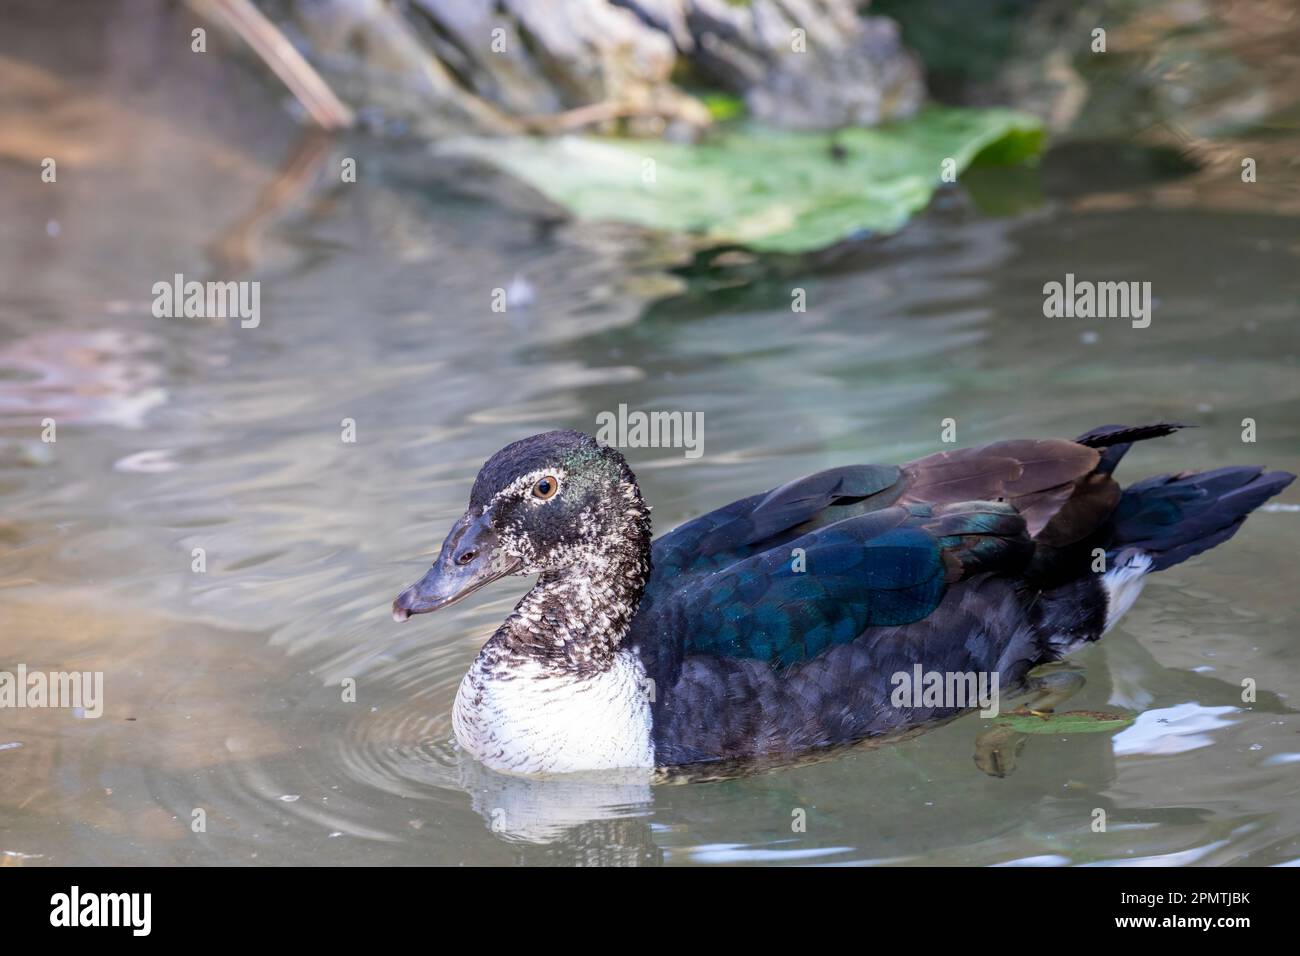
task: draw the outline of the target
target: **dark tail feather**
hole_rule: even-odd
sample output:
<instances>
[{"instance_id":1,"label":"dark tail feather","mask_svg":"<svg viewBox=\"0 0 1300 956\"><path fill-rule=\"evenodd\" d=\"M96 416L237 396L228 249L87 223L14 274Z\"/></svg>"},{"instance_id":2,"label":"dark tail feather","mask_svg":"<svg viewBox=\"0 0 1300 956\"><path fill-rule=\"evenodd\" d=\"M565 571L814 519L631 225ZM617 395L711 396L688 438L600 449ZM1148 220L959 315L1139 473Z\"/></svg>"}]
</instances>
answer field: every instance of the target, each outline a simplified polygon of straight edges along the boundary
<instances>
[{"instance_id":1,"label":"dark tail feather","mask_svg":"<svg viewBox=\"0 0 1300 956\"><path fill-rule=\"evenodd\" d=\"M1243 466L1225 468L1197 474L1163 475L1150 478L1126 488L1111 520L1112 533L1108 542L1108 557L1126 548L1137 548L1149 553L1154 559L1152 570L1164 570L1227 540L1237 531L1250 512L1291 483L1296 476L1286 472L1263 473L1260 467Z\"/></svg>"},{"instance_id":2,"label":"dark tail feather","mask_svg":"<svg viewBox=\"0 0 1300 956\"><path fill-rule=\"evenodd\" d=\"M1197 426L1180 423L1155 423L1141 426L1107 425L1095 428L1074 439L1077 443L1104 450L1096 471L1110 475L1134 442L1166 436L1180 429Z\"/></svg>"}]
</instances>

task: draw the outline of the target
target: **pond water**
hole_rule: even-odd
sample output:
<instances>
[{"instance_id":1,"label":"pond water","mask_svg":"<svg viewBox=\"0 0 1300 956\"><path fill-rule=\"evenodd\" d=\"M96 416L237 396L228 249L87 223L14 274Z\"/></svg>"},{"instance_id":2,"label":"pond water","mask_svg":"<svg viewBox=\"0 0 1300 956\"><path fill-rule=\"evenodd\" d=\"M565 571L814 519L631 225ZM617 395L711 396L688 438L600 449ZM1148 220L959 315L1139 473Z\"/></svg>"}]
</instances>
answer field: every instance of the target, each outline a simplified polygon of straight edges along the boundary
<instances>
[{"instance_id":1,"label":"pond water","mask_svg":"<svg viewBox=\"0 0 1300 956\"><path fill-rule=\"evenodd\" d=\"M1296 322L1300 298L1300 213L1295 182L1229 186L1122 142L1056 148L1038 168L974 176L894 237L813 258L682 264L681 244L570 222L484 169L449 165L420 144L301 138L247 70L158 51L157 39L114 30L114 68L28 69L6 86L0 227L0 669L103 671L105 711L97 720L58 710L0 712L0 864L1083 864L1300 862L1300 637L1297 633L1294 487L1224 546L1155 578L1120 628L1073 659L1087 680L1069 708L1140 712L1123 732L1030 738L1007 777L985 776L972 759L981 721L972 715L905 742L721 781L652 786L637 776L534 780L497 776L457 753L449 711L461 675L525 586L509 578L448 612L395 625L388 605L429 563L484 458L511 440L556 426L594 430L598 413L628 407L704 413L704 454L641 448L629 454L661 532L703 511L814 470L853 461L900 461L939 450L941 421L954 418L961 445L1009 437L1072 436L1101 423L1180 419L1202 427L1133 450L1120 477L1249 463L1300 471L1300 406ZM1044 319L1042 285L1067 275L1152 282L1154 321ZM153 316L153 285L174 276L260 281L260 324ZM39 181L42 155L60 157L57 184ZM338 181L346 157L357 160L358 182ZM513 301L504 315L491 309L497 287ZM57 421L57 442L41 441L43 418ZM807 312L790 311L793 289L806 290ZM1242 419L1257 422L1257 442L1242 443ZM1245 678L1258 682L1258 700L1242 703ZM1095 808L1107 811L1107 832L1092 832Z\"/></svg>"}]
</instances>

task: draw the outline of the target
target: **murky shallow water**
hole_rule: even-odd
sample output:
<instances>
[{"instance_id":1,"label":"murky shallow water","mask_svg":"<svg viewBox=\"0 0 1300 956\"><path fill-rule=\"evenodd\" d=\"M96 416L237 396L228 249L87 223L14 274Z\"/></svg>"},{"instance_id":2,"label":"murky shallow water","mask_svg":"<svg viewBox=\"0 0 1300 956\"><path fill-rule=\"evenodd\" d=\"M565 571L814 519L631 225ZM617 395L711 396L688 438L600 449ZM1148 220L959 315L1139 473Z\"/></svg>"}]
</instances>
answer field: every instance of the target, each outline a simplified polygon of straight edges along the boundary
<instances>
[{"instance_id":1,"label":"murky shallow water","mask_svg":"<svg viewBox=\"0 0 1300 956\"><path fill-rule=\"evenodd\" d=\"M1088 680L1071 708L1141 710L1138 724L1118 734L1031 738L1009 777L985 777L971 759L980 721L970 716L910 741L733 780L652 787L638 777L535 781L500 777L457 755L448 711L462 672L522 590L516 579L440 616L393 624L388 602L427 565L484 458L509 440L554 426L593 429L597 412L628 406L704 412L704 456L650 448L631 455L659 529L796 475L848 461L897 461L937 449L941 419L955 418L963 445L1008 436L1073 435L1104 421L1193 420L1203 427L1134 451L1121 475L1252 462L1300 470L1300 377L1296 377L1300 242L1293 187L1267 185L1228 207L1202 183L1158 179L1131 153L1062 150L1011 185L1044 198L1015 216L984 216L954 193L898 237L821 261L697 270L685 281L660 270L672 248L547 218L500 181L436 163L418 146L296 141L258 87L217 65L230 99L192 106L212 77L142 38L114 34L114 43L140 44L139 69L94 80L30 74L11 94L7 155L68 155L53 187L18 160L1 165L0 425L0 669L104 671L105 715L81 720L62 710L0 713L0 851L8 863L1086 863L1276 863L1300 861L1300 644L1296 634L1295 511L1261 513L1228 545L1156 578L1122 628L1075 658ZM1152 327L1042 318L1042 284L1066 274L1152 281L1157 304ZM190 278L251 277L262 281L262 325L152 317L150 287L180 271ZM531 305L493 313L492 288L531 288ZM358 159L360 183L336 183L343 156ZM791 288L807 289L808 313L790 313ZM1241 704L1242 679L1258 680L1259 702ZM55 445L39 440L43 417L59 422ZM1258 443L1240 441L1244 417L1258 421ZM1105 166L1105 194L1080 185ZM1108 832L1091 832L1094 808L1108 812ZM206 550L207 573L191 571L193 548ZM357 442L339 440L345 418L356 420Z\"/></svg>"}]
</instances>

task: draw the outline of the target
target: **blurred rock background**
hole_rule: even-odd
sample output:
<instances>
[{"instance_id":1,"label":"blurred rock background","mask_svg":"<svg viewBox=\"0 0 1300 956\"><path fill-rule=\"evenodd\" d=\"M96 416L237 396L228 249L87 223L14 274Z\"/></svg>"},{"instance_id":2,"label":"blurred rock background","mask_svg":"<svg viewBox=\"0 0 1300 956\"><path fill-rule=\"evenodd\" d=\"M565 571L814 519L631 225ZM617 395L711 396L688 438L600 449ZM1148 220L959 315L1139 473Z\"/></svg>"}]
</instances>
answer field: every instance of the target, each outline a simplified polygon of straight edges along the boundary
<instances>
[{"instance_id":1,"label":"blurred rock background","mask_svg":"<svg viewBox=\"0 0 1300 956\"><path fill-rule=\"evenodd\" d=\"M925 96L918 60L902 45L895 24L887 18L861 15L852 0L551 0L262 0L261 5L353 104L426 131L457 129L550 131L589 125L650 135L708 124L710 113L693 93L722 93L739 98L755 120L789 128L826 129L847 125L869 125L913 114ZM231 5L226 0L196 0L196 6L221 21Z\"/></svg>"}]
</instances>

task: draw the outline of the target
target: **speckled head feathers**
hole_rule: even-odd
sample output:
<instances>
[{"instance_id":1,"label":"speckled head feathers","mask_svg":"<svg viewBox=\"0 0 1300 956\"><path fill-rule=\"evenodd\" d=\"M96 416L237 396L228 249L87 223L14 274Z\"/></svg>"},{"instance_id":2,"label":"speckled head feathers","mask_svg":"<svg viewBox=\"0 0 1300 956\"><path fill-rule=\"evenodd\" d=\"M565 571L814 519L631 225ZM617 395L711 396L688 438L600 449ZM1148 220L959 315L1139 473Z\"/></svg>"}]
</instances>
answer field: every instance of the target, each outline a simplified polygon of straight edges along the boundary
<instances>
[{"instance_id":1,"label":"speckled head feathers","mask_svg":"<svg viewBox=\"0 0 1300 956\"><path fill-rule=\"evenodd\" d=\"M482 467L471 491L470 512L487 512L506 549L524 559L524 573L559 569L577 564L599 563L599 556L605 550L626 545L628 525L645 526L645 541L636 543L648 549L648 510L641 500L635 477L620 452L579 431L562 430L543 433L512 443L493 455ZM551 497L543 498L534 492L544 478L559 485Z\"/></svg>"}]
</instances>

